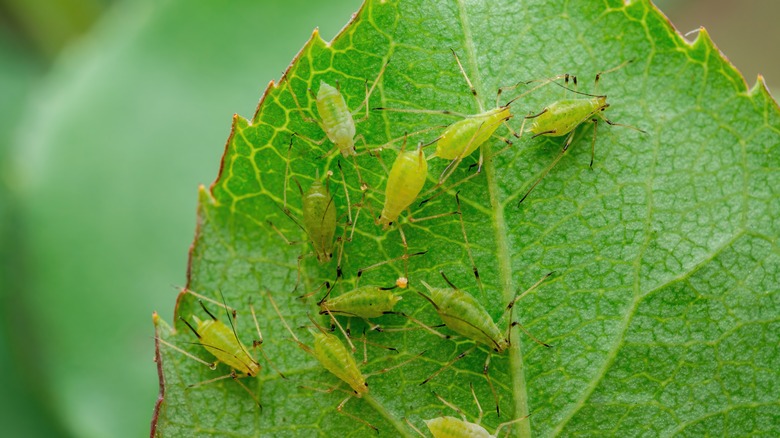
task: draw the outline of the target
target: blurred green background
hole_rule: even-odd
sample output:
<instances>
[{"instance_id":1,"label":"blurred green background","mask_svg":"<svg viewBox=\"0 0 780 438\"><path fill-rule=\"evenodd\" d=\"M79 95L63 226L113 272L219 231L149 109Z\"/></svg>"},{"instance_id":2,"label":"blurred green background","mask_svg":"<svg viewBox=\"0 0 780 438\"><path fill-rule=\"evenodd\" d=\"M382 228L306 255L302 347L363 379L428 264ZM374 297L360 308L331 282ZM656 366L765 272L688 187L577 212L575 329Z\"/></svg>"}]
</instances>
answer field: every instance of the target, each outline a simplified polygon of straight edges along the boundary
<instances>
[{"instance_id":1,"label":"blurred green background","mask_svg":"<svg viewBox=\"0 0 780 438\"><path fill-rule=\"evenodd\" d=\"M177 286L184 283L188 248L194 234L196 185L210 183L216 175L233 112L250 117L268 81L278 77L317 25L326 40L332 38L361 4L360 0L313 2L309 0L233 0L229 2L72 0L0 0L0 305L0 422L4 436L132 437L147 435L158 388L154 365L151 314L154 309L170 321ZM715 42L753 85L757 73L764 73L770 88L780 89L780 58L774 55L780 42L776 19L780 14L780 1L668 0L656 2L682 33L706 26Z\"/></svg>"}]
</instances>

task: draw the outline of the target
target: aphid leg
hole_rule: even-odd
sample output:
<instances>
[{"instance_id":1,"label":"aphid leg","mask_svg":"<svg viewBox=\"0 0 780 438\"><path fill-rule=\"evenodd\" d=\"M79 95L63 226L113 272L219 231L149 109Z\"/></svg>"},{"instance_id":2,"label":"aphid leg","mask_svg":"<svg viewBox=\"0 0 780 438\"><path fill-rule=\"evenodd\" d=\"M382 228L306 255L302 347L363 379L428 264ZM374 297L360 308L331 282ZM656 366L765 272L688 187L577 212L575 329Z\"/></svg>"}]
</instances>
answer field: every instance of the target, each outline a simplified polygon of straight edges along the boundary
<instances>
[{"instance_id":1,"label":"aphid leg","mask_svg":"<svg viewBox=\"0 0 780 438\"><path fill-rule=\"evenodd\" d=\"M238 375L233 369L229 374L193 384L186 386L189 388L195 388L230 378L240 385L250 396L257 405L262 411L262 405L259 400L256 396L240 379L248 376L244 375Z\"/></svg>"},{"instance_id":2,"label":"aphid leg","mask_svg":"<svg viewBox=\"0 0 780 438\"><path fill-rule=\"evenodd\" d=\"M476 423L478 424L481 423L482 418L484 413L477 397L474 390L473 383L470 383L470 389L474 400L479 412Z\"/></svg>"},{"instance_id":3,"label":"aphid leg","mask_svg":"<svg viewBox=\"0 0 780 438\"><path fill-rule=\"evenodd\" d=\"M353 398L353 395L350 395L341 402L337 407L337 411L342 414L347 416L364 424L372 429L378 433L378 428L374 426L366 421L350 413L343 410L344 405L351 399Z\"/></svg>"},{"instance_id":4,"label":"aphid leg","mask_svg":"<svg viewBox=\"0 0 780 438\"><path fill-rule=\"evenodd\" d=\"M290 79L286 75L281 79L287 82L287 87L290 94L293 99L298 110L301 114L301 117L305 122L314 123L322 128L322 127L318 120L304 115L305 111L311 113L311 110L308 108L305 110L302 108L292 87ZM311 91L310 89L307 90Z\"/></svg>"},{"instance_id":5,"label":"aphid leg","mask_svg":"<svg viewBox=\"0 0 780 438\"><path fill-rule=\"evenodd\" d=\"M386 69L390 61L384 63L372 85L369 90L367 80L365 83L365 96L363 101L359 107L358 107L352 112L353 116L360 112L362 108L366 107L365 108L365 115L363 118L355 120L355 123L361 123L369 118L369 107L368 103L370 98L375 88L378 84Z\"/></svg>"},{"instance_id":6,"label":"aphid leg","mask_svg":"<svg viewBox=\"0 0 780 438\"><path fill-rule=\"evenodd\" d=\"M426 438L427 438L418 428L414 426L408 418L404 417L404 420L408 425L411 428L421 436L421 437Z\"/></svg>"},{"instance_id":7,"label":"aphid leg","mask_svg":"<svg viewBox=\"0 0 780 438\"><path fill-rule=\"evenodd\" d=\"M528 415L506 422L502 423L497 426L495 430L494 436L498 436L501 429L505 427L510 426L516 423L518 423L525 420L530 416ZM507 430L507 435L508 437L511 431L511 427Z\"/></svg>"},{"instance_id":8,"label":"aphid leg","mask_svg":"<svg viewBox=\"0 0 780 438\"><path fill-rule=\"evenodd\" d=\"M262 348L262 345L264 341L258 322L253 304L250 301L249 305L250 311L257 331L259 339L253 341L253 348L259 349L269 366L273 368L284 380L287 377L274 365L265 352Z\"/></svg>"},{"instance_id":9,"label":"aphid leg","mask_svg":"<svg viewBox=\"0 0 780 438\"><path fill-rule=\"evenodd\" d=\"M472 271L474 275L479 288L480 294L484 295L484 291L483 286L480 275L471 250L466 231L459 196L459 191L455 196L457 207L457 212L459 219L463 236L467 251L472 267Z\"/></svg>"},{"instance_id":10,"label":"aphid leg","mask_svg":"<svg viewBox=\"0 0 780 438\"><path fill-rule=\"evenodd\" d=\"M597 118L590 119L593 123L593 134L591 152L590 168L592 171L593 167L593 164L595 156L595 147L597 134L598 120Z\"/></svg>"},{"instance_id":11,"label":"aphid leg","mask_svg":"<svg viewBox=\"0 0 780 438\"><path fill-rule=\"evenodd\" d=\"M521 330L535 342L542 346L549 348L552 348L552 345L543 342L530 333L524 326L517 321L513 321L510 325L509 327L510 329L516 326L520 327Z\"/></svg>"},{"instance_id":12,"label":"aphid leg","mask_svg":"<svg viewBox=\"0 0 780 438\"><path fill-rule=\"evenodd\" d=\"M540 279L534 284L522 293L517 295L513 300L508 303L504 312L506 314L508 311L510 324L507 329L506 338L511 346L512 345L511 336L511 330L514 324L520 326L522 330L538 343L545 346L550 347L550 346L540 341L526 331L523 326L518 323L513 321L513 313L515 304L526 295L537 288L545 281L554 274L554 271L548 273Z\"/></svg>"},{"instance_id":13,"label":"aphid leg","mask_svg":"<svg viewBox=\"0 0 780 438\"><path fill-rule=\"evenodd\" d=\"M488 352L485 363L483 367L483 374L486 380L494 398L495 402L496 409L497 415L500 419L500 411L498 395L493 385L489 375L489 366L492 355L490 352Z\"/></svg>"},{"instance_id":14,"label":"aphid leg","mask_svg":"<svg viewBox=\"0 0 780 438\"><path fill-rule=\"evenodd\" d=\"M469 354L476 350L477 346L478 345L474 345L474 346L463 352L453 359L447 363L419 384L424 385L437 376L442 372L451 366L456 362L462 359Z\"/></svg>"},{"instance_id":15,"label":"aphid leg","mask_svg":"<svg viewBox=\"0 0 780 438\"><path fill-rule=\"evenodd\" d=\"M541 175L531 186L518 203L518 207L525 200L532 191L546 176L550 171L563 157L567 151L573 139L576 130L572 130L568 135L561 151L552 163L543 171Z\"/></svg>"},{"instance_id":16,"label":"aphid leg","mask_svg":"<svg viewBox=\"0 0 780 438\"><path fill-rule=\"evenodd\" d=\"M448 401L443 397L439 394L434 391L433 395L437 398L444 404L458 413L466 421L467 421L467 417L465 413L456 405ZM473 384L472 386L472 391L473 389Z\"/></svg>"}]
</instances>

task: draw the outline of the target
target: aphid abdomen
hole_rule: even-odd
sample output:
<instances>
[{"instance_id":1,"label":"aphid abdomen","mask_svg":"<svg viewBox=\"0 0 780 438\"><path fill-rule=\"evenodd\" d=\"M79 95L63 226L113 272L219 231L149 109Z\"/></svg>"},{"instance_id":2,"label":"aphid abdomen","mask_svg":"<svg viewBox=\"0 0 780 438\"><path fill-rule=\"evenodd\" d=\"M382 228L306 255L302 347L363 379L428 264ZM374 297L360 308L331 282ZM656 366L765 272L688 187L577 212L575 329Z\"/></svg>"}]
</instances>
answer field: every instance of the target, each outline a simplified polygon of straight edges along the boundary
<instances>
[{"instance_id":1,"label":"aphid abdomen","mask_svg":"<svg viewBox=\"0 0 780 438\"><path fill-rule=\"evenodd\" d=\"M391 312L396 303L402 299L388 290L373 286L364 286L323 302L321 306L323 311L329 311L336 314L341 314L369 319L381 316L387 312Z\"/></svg>"},{"instance_id":2,"label":"aphid abdomen","mask_svg":"<svg viewBox=\"0 0 780 438\"><path fill-rule=\"evenodd\" d=\"M561 136L569 133L605 105L605 98L599 97L585 99L569 99L557 101L547 107L546 112L535 118L531 126L530 131L537 135L554 136Z\"/></svg>"},{"instance_id":3,"label":"aphid abdomen","mask_svg":"<svg viewBox=\"0 0 780 438\"><path fill-rule=\"evenodd\" d=\"M358 368L354 358L343 344L335 335L319 332L314 334L314 346L313 353L315 357L322 365L325 368L340 379L350 385L358 397L368 393L368 387L362 374Z\"/></svg>"},{"instance_id":4,"label":"aphid abdomen","mask_svg":"<svg viewBox=\"0 0 780 438\"><path fill-rule=\"evenodd\" d=\"M511 117L510 107L499 107L486 112L463 119L449 126L438 140L435 153L437 157L451 160L468 156L489 139L503 121Z\"/></svg>"},{"instance_id":5,"label":"aphid abdomen","mask_svg":"<svg viewBox=\"0 0 780 438\"><path fill-rule=\"evenodd\" d=\"M504 351L508 346L503 334L498 328L483 306L471 295L459 289L435 288L429 288L431 298L438 307L437 311L446 326L460 335L485 345L499 352Z\"/></svg>"},{"instance_id":6,"label":"aphid abdomen","mask_svg":"<svg viewBox=\"0 0 780 438\"><path fill-rule=\"evenodd\" d=\"M396 159L389 173L385 193L385 203L379 221L386 228L397 219L401 212L409 206L418 196L427 178L428 169L426 160L421 149L401 152Z\"/></svg>"},{"instance_id":7,"label":"aphid abdomen","mask_svg":"<svg viewBox=\"0 0 780 438\"><path fill-rule=\"evenodd\" d=\"M480 425L449 416L445 416L424 421L434 438L489 438L494 437L487 430Z\"/></svg>"},{"instance_id":8,"label":"aphid abdomen","mask_svg":"<svg viewBox=\"0 0 780 438\"><path fill-rule=\"evenodd\" d=\"M354 120L341 93L335 88L322 81L316 99L316 105L324 128L329 140L337 146L344 157L355 155L354 142L356 131Z\"/></svg>"},{"instance_id":9,"label":"aphid abdomen","mask_svg":"<svg viewBox=\"0 0 780 438\"><path fill-rule=\"evenodd\" d=\"M324 263L331 259L333 247L333 243L336 227L336 213L334 203L326 186L321 181L316 180L304 195L302 200L303 208L303 223L319 261Z\"/></svg>"},{"instance_id":10,"label":"aphid abdomen","mask_svg":"<svg viewBox=\"0 0 780 438\"><path fill-rule=\"evenodd\" d=\"M232 329L220 321L211 319L203 321L196 319L197 325L197 331L200 336L199 343L221 362L241 373L251 376L256 376L260 369L260 366L237 339Z\"/></svg>"}]
</instances>

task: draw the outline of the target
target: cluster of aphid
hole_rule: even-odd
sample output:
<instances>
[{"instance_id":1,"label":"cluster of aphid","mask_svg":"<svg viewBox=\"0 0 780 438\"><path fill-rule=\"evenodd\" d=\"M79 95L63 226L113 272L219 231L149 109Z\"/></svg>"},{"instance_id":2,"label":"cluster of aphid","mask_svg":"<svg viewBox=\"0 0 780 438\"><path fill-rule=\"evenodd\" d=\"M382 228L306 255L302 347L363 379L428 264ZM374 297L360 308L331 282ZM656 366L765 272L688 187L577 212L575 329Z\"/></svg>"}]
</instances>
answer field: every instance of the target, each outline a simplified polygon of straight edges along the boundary
<instances>
[{"instance_id":1,"label":"cluster of aphid","mask_svg":"<svg viewBox=\"0 0 780 438\"><path fill-rule=\"evenodd\" d=\"M449 288L436 288L421 280L427 292L415 291L434 308L441 321L441 325L431 326L411 316L394 310L401 297L392 290L408 287L407 269L393 287L357 286L352 290L331 298L335 284L343 275L341 265L345 243L351 240L357 218L353 218L344 174L339 161L339 169L347 203L348 217L341 237L336 237L337 209L329 185L333 172L328 171L305 191L290 173L290 154L297 137L302 141L320 145L326 140L312 140L294 132L290 137L284 183L284 200L280 209L306 233L313 254L321 264L330 262L338 249L335 282L325 282L316 291L298 297L304 299L325 289L324 295L317 303L320 313L329 317L332 322L330 331L308 316L314 326L312 347L303 343L286 322L270 293L265 296L298 346L352 390L336 409L375 430L372 424L343 410L344 405L353 397L361 398L369 393L366 377L392 370L411 362L426 352L421 352L402 362L370 374L362 374L353 355L356 350L349 333L336 317L363 319L371 330L388 330L370 321L392 313L407 319L415 325L445 339L451 338L435 328L444 327L474 342L474 346L460 353L421 383L426 383L483 344L489 350L482 373L495 399L496 411L500 415L498 397L489 375L491 353L501 354L511 346L511 329L517 325L537 343L550 347L531 335L512 318L514 303L547 280L549 274L507 304L504 313L509 315L505 329L500 329L480 302L470 294L456 287L441 273ZM605 118L602 113L608 106L605 95L586 94L568 88L569 81L577 82L574 76L563 75L545 80L502 105L497 104L501 94L533 81L498 90L496 108L485 110L478 98L480 113L471 115L447 113L461 118L448 126L430 143L419 142L416 148L405 150L407 136L387 175L383 208L374 222L386 229L397 223L403 241L404 255L360 270L357 274L357 281L363 272L400 259L406 264L409 258L425 253L408 254L407 240L397 220L418 198L428 177L428 160L437 157L450 161L429 193L435 194L421 203L450 190L441 188L461 162L493 136L501 124L507 126L511 136L520 138L526 130L537 136L567 136L560 154L531 186L521 202L560 159L572 142L576 128L584 122L602 120L611 125L618 125ZM260 406L260 401L238 378L258 375L260 366L236 335L233 323L236 312L227 305L190 292L200 298L201 307L210 318L204 321L194 316L195 326L183 319L207 351L231 368L231 373L199 384L230 378L239 382ZM365 109L365 120L369 115L368 99L385 71L386 63L369 89L367 81L364 102L354 111L350 111L338 88L321 82L318 93L313 96L319 118L304 118L319 126L343 157L352 161L362 192L371 189L360 174L357 156L379 157L369 146L359 151L355 143L366 143L362 135L357 135L355 115ZM552 82L581 97L558 100L537 113L525 116L518 133L506 123L513 117L510 106L529 93ZM525 419L521 417L499 425L494 436L478 424L483 412L475 394L474 399L481 413L476 423L466 421L462 411L437 394L444 404L461 413L463 420L447 416L426 420L425 424L435 437L496 436L500 430ZM482 287L468 244L459 197L455 194L457 211L423 218L407 218L411 223L457 214L477 282ZM287 206L287 192L290 179L296 183L302 199L301 218L297 220ZM224 323L206 308L203 299L226 308L229 326ZM373 108L378 111L388 111L438 114L442 112L410 109ZM254 308L250 303L250 309L259 337L252 346L258 347L263 343ZM213 368L216 366L164 341L159 341ZM267 223L286 243L295 244L274 223ZM484 160L481 150L476 173L455 184L459 185L479 174ZM475 98L477 93L454 52L459 67ZM290 86L290 92L299 111L305 112L298 99ZM298 260L296 290L301 281L301 256ZM436 144L435 152L425 157L424 148ZM334 334L335 326L343 334L347 344ZM355 205L370 207L365 198ZM595 147L596 130L594 125L592 153ZM367 340L364 331L363 344L376 345ZM506 150L513 144L510 140L502 138L507 144ZM424 436L408 419L410 427ZM555 82L564 78L565 86ZM436 129L428 128L414 135Z\"/></svg>"}]
</instances>

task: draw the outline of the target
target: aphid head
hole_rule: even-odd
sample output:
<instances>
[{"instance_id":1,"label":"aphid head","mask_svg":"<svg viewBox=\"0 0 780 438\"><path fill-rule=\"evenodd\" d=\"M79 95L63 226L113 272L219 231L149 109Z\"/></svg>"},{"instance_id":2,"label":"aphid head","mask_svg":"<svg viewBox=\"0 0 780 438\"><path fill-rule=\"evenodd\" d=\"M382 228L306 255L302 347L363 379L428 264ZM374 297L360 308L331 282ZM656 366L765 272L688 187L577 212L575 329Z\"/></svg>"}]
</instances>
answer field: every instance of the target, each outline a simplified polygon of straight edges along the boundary
<instances>
[{"instance_id":1,"label":"aphid head","mask_svg":"<svg viewBox=\"0 0 780 438\"><path fill-rule=\"evenodd\" d=\"M606 101L608 96L604 95L602 96L597 96L597 101L600 107L601 112L610 106Z\"/></svg>"}]
</instances>

